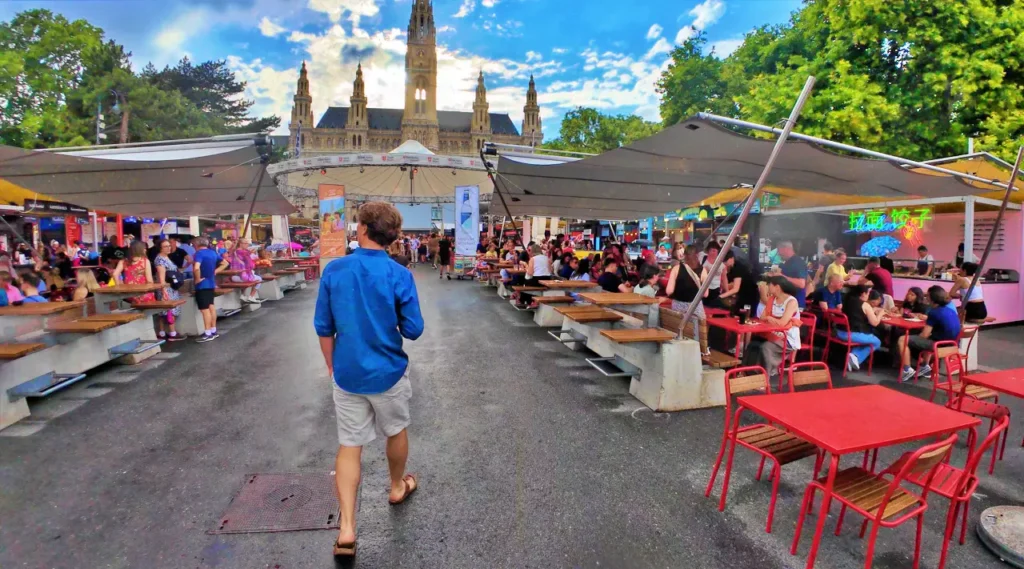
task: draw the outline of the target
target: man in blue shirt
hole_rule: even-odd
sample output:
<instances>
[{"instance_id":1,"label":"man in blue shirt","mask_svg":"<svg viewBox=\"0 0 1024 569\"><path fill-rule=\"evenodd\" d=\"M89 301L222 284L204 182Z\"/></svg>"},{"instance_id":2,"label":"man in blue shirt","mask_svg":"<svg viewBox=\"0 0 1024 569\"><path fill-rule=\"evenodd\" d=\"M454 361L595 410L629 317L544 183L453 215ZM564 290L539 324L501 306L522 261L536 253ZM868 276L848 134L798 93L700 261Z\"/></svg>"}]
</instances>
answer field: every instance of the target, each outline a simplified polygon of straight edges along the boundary
<instances>
[{"instance_id":1,"label":"man in blue shirt","mask_svg":"<svg viewBox=\"0 0 1024 569\"><path fill-rule=\"evenodd\" d=\"M22 276L21 281L20 289L24 296L23 303L45 303L49 301L39 293L41 286L45 286L42 279L36 273L27 273Z\"/></svg>"},{"instance_id":2,"label":"man in blue shirt","mask_svg":"<svg viewBox=\"0 0 1024 569\"><path fill-rule=\"evenodd\" d=\"M961 329L959 315L949 301L947 291L940 286L931 286L928 293L933 307L927 312L926 324L918 336L910 336L909 342L901 335L898 341L902 364L901 382L907 381L919 374L928 378L933 370L929 362L936 342L947 341L956 342L959 337ZM910 365L911 354L915 355L924 352L925 362L917 373Z\"/></svg>"},{"instance_id":3,"label":"man in blue shirt","mask_svg":"<svg viewBox=\"0 0 1024 569\"><path fill-rule=\"evenodd\" d=\"M830 276L826 286L813 292L812 297L822 312L829 310L842 310L842 290L844 282L841 276L834 274Z\"/></svg>"},{"instance_id":4,"label":"man in blue shirt","mask_svg":"<svg viewBox=\"0 0 1024 569\"><path fill-rule=\"evenodd\" d=\"M412 388L407 375L408 357L403 350L403 338L415 340L423 333L424 325L412 273L391 259L385 250L400 234L402 218L395 206L381 202L370 202L359 207L357 233L359 246L348 256L332 261L323 271L314 317L314 326L329 373L334 382L333 394L340 447L336 459L336 483L340 504L340 532L333 549L336 556L355 555L355 506L360 477L361 447L375 439L377 431L387 437L386 451L391 481L389 504L400 504L417 489L417 479L404 471L409 448L406 427L410 424L409 403Z\"/></svg>"},{"instance_id":5,"label":"man in blue shirt","mask_svg":"<svg viewBox=\"0 0 1024 569\"><path fill-rule=\"evenodd\" d=\"M808 273L807 264L803 258L796 255L792 243L788 241L783 241L777 246L777 251L784 262L781 267L781 274L789 280L799 290L795 296L801 309L805 308L806 296L806 289Z\"/></svg>"},{"instance_id":6,"label":"man in blue shirt","mask_svg":"<svg viewBox=\"0 0 1024 569\"><path fill-rule=\"evenodd\" d=\"M226 269L228 265L218 254L209 248L209 242L207 238L201 237L196 239L197 250L195 254L193 267L195 298L197 306L203 316L205 333L196 340L200 343L205 343L219 337L216 328L216 309L214 302L216 283L216 274Z\"/></svg>"}]
</instances>

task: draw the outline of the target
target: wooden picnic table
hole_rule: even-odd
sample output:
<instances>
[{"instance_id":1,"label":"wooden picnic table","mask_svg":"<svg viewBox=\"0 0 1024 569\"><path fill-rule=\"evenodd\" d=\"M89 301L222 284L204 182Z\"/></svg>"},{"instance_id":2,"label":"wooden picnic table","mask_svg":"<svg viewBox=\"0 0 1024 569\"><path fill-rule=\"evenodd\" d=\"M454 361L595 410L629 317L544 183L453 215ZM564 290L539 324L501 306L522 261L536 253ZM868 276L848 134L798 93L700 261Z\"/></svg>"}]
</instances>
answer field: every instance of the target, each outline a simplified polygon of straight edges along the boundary
<instances>
[{"instance_id":1,"label":"wooden picnic table","mask_svg":"<svg viewBox=\"0 0 1024 569\"><path fill-rule=\"evenodd\" d=\"M80 301L58 302L34 303L23 304L19 306L10 305L5 307L0 307L0 316L21 316L36 317L54 315L71 309L80 308L85 305L85 300Z\"/></svg>"},{"instance_id":2,"label":"wooden picnic table","mask_svg":"<svg viewBox=\"0 0 1024 569\"><path fill-rule=\"evenodd\" d=\"M240 276L244 271L240 269L233 270L227 269L228 270L223 270L215 274L218 277L223 277Z\"/></svg>"},{"instance_id":3,"label":"wooden picnic table","mask_svg":"<svg viewBox=\"0 0 1024 569\"><path fill-rule=\"evenodd\" d=\"M639 311L647 315L647 328L658 328L660 324L660 315L658 306L662 300L634 293L585 292L584 292L579 294L579 298L592 304L615 310L628 312Z\"/></svg>"},{"instance_id":4,"label":"wooden picnic table","mask_svg":"<svg viewBox=\"0 0 1024 569\"><path fill-rule=\"evenodd\" d=\"M836 476L841 456L929 438L937 435L975 428L981 422L977 418L878 385L738 397L740 412L744 409L752 411L831 454L824 490L824 494L806 567L813 567L829 509ZM734 440L730 450L730 464L736 445Z\"/></svg>"},{"instance_id":5,"label":"wooden picnic table","mask_svg":"<svg viewBox=\"0 0 1024 569\"><path fill-rule=\"evenodd\" d=\"M40 343L6 343L0 345L0 360L11 360L19 358L31 353L47 348L46 344Z\"/></svg>"},{"instance_id":6,"label":"wooden picnic table","mask_svg":"<svg viewBox=\"0 0 1024 569\"><path fill-rule=\"evenodd\" d=\"M152 292L162 291L168 285L160 283L147 283L145 284L122 284L100 288L93 292L97 298L96 307L97 312L102 313L111 313L110 303L140 296ZM101 297L114 297L112 298L99 298Z\"/></svg>"}]
</instances>

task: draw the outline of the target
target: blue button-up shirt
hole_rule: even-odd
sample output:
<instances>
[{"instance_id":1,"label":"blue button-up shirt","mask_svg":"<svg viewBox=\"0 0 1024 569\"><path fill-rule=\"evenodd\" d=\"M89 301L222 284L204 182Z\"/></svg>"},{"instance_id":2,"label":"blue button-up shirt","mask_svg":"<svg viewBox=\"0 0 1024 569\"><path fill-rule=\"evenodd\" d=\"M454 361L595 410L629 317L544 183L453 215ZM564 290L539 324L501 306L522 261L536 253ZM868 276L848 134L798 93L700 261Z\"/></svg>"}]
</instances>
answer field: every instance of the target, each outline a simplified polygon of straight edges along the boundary
<instances>
[{"instance_id":1,"label":"blue button-up shirt","mask_svg":"<svg viewBox=\"0 0 1024 569\"><path fill-rule=\"evenodd\" d=\"M346 392L365 395L383 393L396 384L407 371L408 357L402 348L404 338L415 340L423 333L424 325L412 272L392 260L385 251L360 248L349 255L331 262L323 271L314 317L314 327L319 337L336 336L333 356L334 382Z\"/></svg>"}]
</instances>

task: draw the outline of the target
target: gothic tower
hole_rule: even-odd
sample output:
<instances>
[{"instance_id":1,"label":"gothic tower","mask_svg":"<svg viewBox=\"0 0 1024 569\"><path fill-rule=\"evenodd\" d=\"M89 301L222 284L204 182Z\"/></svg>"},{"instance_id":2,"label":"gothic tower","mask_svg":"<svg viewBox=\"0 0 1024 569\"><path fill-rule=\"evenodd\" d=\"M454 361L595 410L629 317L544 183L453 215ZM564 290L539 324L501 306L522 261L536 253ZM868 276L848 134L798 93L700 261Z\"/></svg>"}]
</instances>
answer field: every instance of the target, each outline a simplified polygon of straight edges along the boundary
<instances>
[{"instance_id":1,"label":"gothic tower","mask_svg":"<svg viewBox=\"0 0 1024 569\"><path fill-rule=\"evenodd\" d=\"M471 121L471 147L474 152L478 152L481 148L484 142L490 137L491 132L491 125L489 111L489 106L486 99L486 90L483 73L481 71L478 78L478 84L476 88L476 95L473 107L473 115Z\"/></svg>"},{"instance_id":2,"label":"gothic tower","mask_svg":"<svg viewBox=\"0 0 1024 569\"><path fill-rule=\"evenodd\" d=\"M357 66L356 78L353 85L353 93L350 99L350 104L345 127L346 131L344 147L349 149L360 150L369 146L369 139L367 109L367 101L360 62Z\"/></svg>"},{"instance_id":3,"label":"gothic tower","mask_svg":"<svg viewBox=\"0 0 1024 569\"><path fill-rule=\"evenodd\" d=\"M527 101L524 107L524 118L522 123L521 134L524 144L535 146L543 141L543 137L539 106L537 102L537 94L533 77L531 74L527 95Z\"/></svg>"},{"instance_id":4,"label":"gothic tower","mask_svg":"<svg viewBox=\"0 0 1024 569\"><path fill-rule=\"evenodd\" d=\"M306 141L310 141L310 136L305 133L311 133L314 127L311 107L312 99L310 93L306 67L305 62L303 62L300 72L300 76L298 80L296 92L293 98L293 106L289 125L290 137L288 146L290 150L294 149L295 137L301 123L303 132L303 136Z\"/></svg>"},{"instance_id":5,"label":"gothic tower","mask_svg":"<svg viewBox=\"0 0 1024 569\"><path fill-rule=\"evenodd\" d=\"M437 75L436 33L430 0L415 0L409 22L406 61L406 83L405 104L402 123L402 140L416 139L429 149L435 151L439 150L439 132L437 114L436 89Z\"/></svg>"}]
</instances>

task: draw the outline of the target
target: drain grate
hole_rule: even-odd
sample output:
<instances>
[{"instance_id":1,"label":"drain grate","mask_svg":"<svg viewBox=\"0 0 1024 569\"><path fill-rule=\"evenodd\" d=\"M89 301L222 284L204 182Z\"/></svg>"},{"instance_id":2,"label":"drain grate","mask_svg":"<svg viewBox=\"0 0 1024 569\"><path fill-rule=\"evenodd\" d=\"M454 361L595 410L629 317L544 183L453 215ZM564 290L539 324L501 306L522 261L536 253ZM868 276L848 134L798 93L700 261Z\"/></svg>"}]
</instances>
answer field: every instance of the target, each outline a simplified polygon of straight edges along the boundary
<instances>
[{"instance_id":1,"label":"drain grate","mask_svg":"<svg viewBox=\"0 0 1024 569\"><path fill-rule=\"evenodd\" d=\"M255 533L326 529L338 529L339 508L334 488L334 477L328 473L288 473L284 474L247 474L242 487L214 528L206 532L210 534Z\"/></svg>"}]
</instances>

